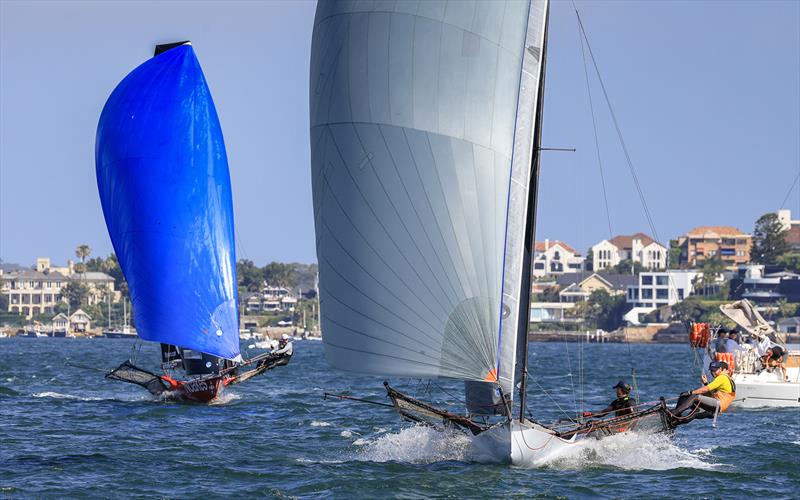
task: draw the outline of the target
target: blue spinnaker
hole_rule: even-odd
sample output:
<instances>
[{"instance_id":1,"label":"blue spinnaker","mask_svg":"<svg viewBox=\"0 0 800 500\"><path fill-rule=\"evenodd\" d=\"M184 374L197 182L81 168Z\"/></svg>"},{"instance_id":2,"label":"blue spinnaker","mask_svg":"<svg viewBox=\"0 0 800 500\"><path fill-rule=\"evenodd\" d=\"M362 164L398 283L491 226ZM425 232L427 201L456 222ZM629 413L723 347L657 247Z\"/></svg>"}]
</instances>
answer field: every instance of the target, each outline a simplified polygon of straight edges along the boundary
<instances>
[{"instance_id":1,"label":"blue spinnaker","mask_svg":"<svg viewBox=\"0 0 800 500\"><path fill-rule=\"evenodd\" d=\"M137 331L141 339L171 344L231 359L239 356L239 347L233 213L229 171L223 138L217 114L202 70L191 46L181 45L150 59L135 69L120 82L106 102L99 121L96 140L96 170L98 187L107 227L123 272L129 285Z\"/></svg>"}]
</instances>

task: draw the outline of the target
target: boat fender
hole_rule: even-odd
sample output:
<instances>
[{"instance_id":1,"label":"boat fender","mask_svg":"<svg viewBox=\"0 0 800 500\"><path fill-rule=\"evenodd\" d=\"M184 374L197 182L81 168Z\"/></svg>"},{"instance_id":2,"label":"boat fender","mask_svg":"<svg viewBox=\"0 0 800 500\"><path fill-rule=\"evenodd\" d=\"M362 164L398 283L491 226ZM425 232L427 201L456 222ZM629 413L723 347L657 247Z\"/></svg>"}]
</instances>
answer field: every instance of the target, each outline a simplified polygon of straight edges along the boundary
<instances>
[{"instance_id":1,"label":"boat fender","mask_svg":"<svg viewBox=\"0 0 800 500\"><path fill-rule=\"evenodd\" d=\"M692 323L689 335L689 339L691 347L703 348L707 348L710 338L710 327L708 323Z\"/></svg>"},{"instance_id":2,"label":"boat fender","mask_svg":"<svg viewBox=\"0 0 800 500\"><path fill-rule=\"evenodd\" d=\"M725 362L728 366L731 373L735 371L735 353L719 353L719 352L715 354L715 360Z\"/></svg>"}]
</instances>

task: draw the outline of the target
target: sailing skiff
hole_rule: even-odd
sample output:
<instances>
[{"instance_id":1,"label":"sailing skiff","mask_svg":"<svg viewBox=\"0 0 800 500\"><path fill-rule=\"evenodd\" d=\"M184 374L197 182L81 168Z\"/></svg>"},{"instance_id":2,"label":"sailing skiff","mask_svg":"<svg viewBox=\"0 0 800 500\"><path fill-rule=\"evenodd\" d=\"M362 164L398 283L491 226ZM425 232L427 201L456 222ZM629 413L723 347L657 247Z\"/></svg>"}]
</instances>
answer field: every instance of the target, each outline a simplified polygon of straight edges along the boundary
<instances>
[{"instance_id":1,"label":"sailing skiff","mask_svg":"<svg viewBox=\"0 0 800 500\"><path fill-rule=\"evenodd\" d=\"M206 403L218 397L224 387L288 362L291 357L291 346L244 361L240 355L238 306L232 199L226 153L219 120L202 70L189 41L156 46L155 55L128 74L112 92L101 113L96 136L96 172L98 188L108 231L130 291L137 334L142 340L161 343L163 375L156 375L129 360L107 374L107 378L137 384L160 396Z\"/></svg>"},{"instance_id":2,"label":"sailing skiff","mask_svg":"<svg viewBox=\"0 0 800 500\"><path fill-rule=\"evenodd\" d=\"M478 434L474 441L493 460L530 464L559 454L582 433L576 428L565 434L526 418L527 334L541 136L549 4L547 0L502 1L365 3L329 0L318 4L314 23L310 76L311 161L323 336L327 361L336 368L384 376L463 379L466 416L444 412L386 386L393 403L404 417L419 421L437 419ZM666 416L666 407L654 410Z\"/></svg>"}]
</instances>

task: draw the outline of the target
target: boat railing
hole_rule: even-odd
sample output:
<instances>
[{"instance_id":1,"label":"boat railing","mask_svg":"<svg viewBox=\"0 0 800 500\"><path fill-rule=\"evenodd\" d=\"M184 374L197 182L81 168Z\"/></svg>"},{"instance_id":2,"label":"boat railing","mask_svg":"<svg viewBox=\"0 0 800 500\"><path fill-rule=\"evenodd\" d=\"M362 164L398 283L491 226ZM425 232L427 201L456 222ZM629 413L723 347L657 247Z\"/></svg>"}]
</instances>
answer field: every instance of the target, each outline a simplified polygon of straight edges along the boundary
<instances>
[{"instance_id":1,"label":"boat railing","mask_svg":"<svg viewBox=\"0 0 800 500\"><path fill-rule=\"evenodd\" d=\"M748 350L742 350L735 353L735 372L745 374L755 374L761 367L761 360L754 349L750 349Z\"/></svg>"}]
</instances>

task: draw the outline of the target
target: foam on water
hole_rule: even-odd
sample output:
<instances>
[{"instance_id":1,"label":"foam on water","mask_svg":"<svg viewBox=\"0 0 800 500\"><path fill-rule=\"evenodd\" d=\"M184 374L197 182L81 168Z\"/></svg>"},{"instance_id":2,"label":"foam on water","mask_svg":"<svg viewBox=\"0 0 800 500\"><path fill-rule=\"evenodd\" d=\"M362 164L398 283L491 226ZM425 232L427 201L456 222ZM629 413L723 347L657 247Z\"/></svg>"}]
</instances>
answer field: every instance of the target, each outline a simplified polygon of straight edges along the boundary
<instances>
[{"instance_id":1,"label":"foam on water","mask_svg":"<svg viewBox=\"0 0 800 500\"><path fill-rule=\"evenodd\" d=\"M315 427L328 427L332 425L331 423L323 421L319 421L313 420L315 421L311 421L310 426Z\"/></svg>"},{"instance_id":2,"label":"foam on water","mask_svg":"<svg viewBox=\"0 0 800 500\"><path fill-rule=\"evenodd\" d=\"M31 394L32 397L37 398L67 399L68 400L91 401L100 401L104 399L99 397L85 397L49 391L39 392Z\"/></svg>"},{"instance_id":3,"label":"foam on water","mask_svg":"<svg viewBox=\"0 0 800 500\"><path fill-rule=\"evenodd\" d=\"M667 435L636 433L630 432L607 437L599 440L589 438L578 442L564 454L547 462L544 467L560 469L581 469L602 466L610 466L628 470L666 470L680 468L711 470L716 466L703 461L700 457L707 454L700 450L693 453L679 447Z\"/></svg>"},{"instance_id":4,"label":"foam on water","mask_svg":"<svg viewBox=\"0 0 800 500\"><path fill-rule=\"evenodd\" d=\"M208 404L210 405L225 405L237 400L241 399L241 395L231 392L224 392Z\"/></svg>"},{"instance_id":5,"label":"foam on water","mask_svg":"<svg viewBox=\"0 0 800 500\"><path fill-rule=\"evenodd\" d=\"M412 463L428 463L455 460L463 461L468 460L470 440L465 434L458 432L441 432L425 426L407 427L398 432L385 434L373 439L360 439L352 444L362 446L353 459L362 461L383 462L393 461Z\"/></svg>"}]
</instances>

